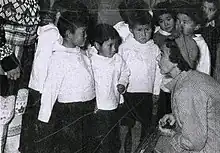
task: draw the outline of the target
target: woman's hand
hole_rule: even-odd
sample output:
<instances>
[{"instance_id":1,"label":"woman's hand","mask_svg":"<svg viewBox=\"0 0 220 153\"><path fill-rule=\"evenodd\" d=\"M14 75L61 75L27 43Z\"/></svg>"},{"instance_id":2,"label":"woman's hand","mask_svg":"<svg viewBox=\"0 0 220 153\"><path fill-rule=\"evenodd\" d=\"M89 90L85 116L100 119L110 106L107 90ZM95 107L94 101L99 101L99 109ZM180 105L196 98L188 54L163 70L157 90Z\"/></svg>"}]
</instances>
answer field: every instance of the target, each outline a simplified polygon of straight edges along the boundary
<instances>
[{"instance_id":1,"label":"woman's hand","mask_svg":"<svg viewBox=\"0 0 220 153\"><path fill-rule=\"evenodd\" d=\"M175 117L173 116L175 115L169 114L165 114L167 115L163 115L165 116L159 120L159 126L163 126L162 127L166 125L168 122L170 126L173 126L176 121Z\"/></svg>"},{"instance_id":2,"label":"woman's hand","mask_svg":"<svg viewBox=\"0 0 220 153\"><path fill-rule=\"evenodd\" d=\"M171 114L166 114L161 120L160 118L159 125L159 129L162 134L163 135L168 136L172 136L176 133L175 132L172 128L167 128L169 127L173 127L176 121L174 116Z\"/></svg>"}]
</instances>

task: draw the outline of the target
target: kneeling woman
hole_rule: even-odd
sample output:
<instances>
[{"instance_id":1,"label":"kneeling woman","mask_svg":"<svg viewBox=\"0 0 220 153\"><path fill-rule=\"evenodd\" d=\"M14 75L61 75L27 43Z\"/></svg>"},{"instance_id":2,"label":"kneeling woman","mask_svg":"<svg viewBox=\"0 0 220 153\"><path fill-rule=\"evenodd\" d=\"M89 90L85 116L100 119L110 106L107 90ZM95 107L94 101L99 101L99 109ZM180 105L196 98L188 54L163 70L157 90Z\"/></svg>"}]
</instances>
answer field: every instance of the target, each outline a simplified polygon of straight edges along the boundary
<instances>
[{"instance_id":1,"label":"kneeling woman","mask_svg":"<svg viewBox=\"0 0 220 153\"><path fill-rule=\"evenodd\" d=\"M189 38L180 36L182 37L175 40L168 40L162 48L162 52L158 59L160 69L162 74L171 76L173 79L167 86L172 92L171 102L172 104L172 114L165 115L159 122L159 128L163 136L160 137L157 143L155 150L156 153L201 153L214 153L219 152L220 148L220 84L208 75L199 72L195 70L196 65L199 55L199 53L195 42ZM175 129L170 129L163 126L168 123L171 126L176 124Z\"/></svg>"}]
</instances>

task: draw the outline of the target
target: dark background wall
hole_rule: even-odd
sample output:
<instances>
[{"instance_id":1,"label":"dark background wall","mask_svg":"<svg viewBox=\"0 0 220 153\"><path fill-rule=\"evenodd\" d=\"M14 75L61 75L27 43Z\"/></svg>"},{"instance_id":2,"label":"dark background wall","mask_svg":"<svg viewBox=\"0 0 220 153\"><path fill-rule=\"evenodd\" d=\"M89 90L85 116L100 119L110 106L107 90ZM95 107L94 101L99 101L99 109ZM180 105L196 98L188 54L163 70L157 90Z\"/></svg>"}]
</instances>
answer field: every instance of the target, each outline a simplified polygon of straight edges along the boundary
<instances>
[{"instance_id":1,"label":"dark background wall","mask_svg":"<svg viewBox=\"0 0 220 153\"><path fill-rule=\"evenodd\" d=\"M79 0L82 2L89 8L91 13L96 14L94 13L98 13L98 23L107 23L113 25L119 21L121 20L121 18L120 16L117 8L120 3L123 0ZM40 0L41 6L41 7L45 9L49 7L51 5L48 3L52 3L56 0ZM153 8L156 4L166 0L143 0L151 7L149 8ZM192 3L199 3L203 0L184 0ZM173 1L180 1L178 0L170 0ZM75 0L71 0L69 1L73 1Z\"/></svg>"}]
</instances>

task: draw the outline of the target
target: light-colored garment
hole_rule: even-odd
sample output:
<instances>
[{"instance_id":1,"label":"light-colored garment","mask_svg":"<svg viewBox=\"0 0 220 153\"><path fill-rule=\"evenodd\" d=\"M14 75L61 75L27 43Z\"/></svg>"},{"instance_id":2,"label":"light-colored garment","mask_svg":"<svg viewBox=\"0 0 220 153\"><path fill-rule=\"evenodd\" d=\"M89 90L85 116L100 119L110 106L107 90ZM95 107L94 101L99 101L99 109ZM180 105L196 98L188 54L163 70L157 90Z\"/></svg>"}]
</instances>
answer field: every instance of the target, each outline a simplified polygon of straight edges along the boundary
<instances>
[{"instance_id":1,"label":"light-colored garment","mask_svg":"<svg viewBox=\"0 0 220 153\"><path fill-rule=\"evenodd\" d=\"M67 48L61 45L60 45L53 54L51 58L46 79L42 93L40 109L38 119L43 122L48 122L50 118L52 110L56 100L59 102L64 103L83 102L91 100L95 97L95 92L94 81L89 58L81 53L80 48L76 47L77 48Z\"/></svg>"},{"instance_id":2,"label":"light-colored garment","mask_svg":"<svg viewBox=\"0 0 220 153\"><path fill-rule=\"evenodd\" d=\"M210 26L215 27L216 23L215 24L215 20L213 20L209 22L206 24L206 27Z\"/></svg>"},{"instance_id":3,"label":"light-colored garment","mask_svg":"<svg viewBox=\"0 0 220 153\"><path fill-rule=\"evenodd\" d=\"M117 31L122 39L123 42L127 40L125 39L127 39L129 35L134 35L130 32L129 27L129 25L123 21L122 21L118 22L118 23L114 25L114 27Z\"/></svg>"},{"instance_id":4,"label":"light-colored garment","mask_svg":"<svg viewBox=\"0 0 220 153\"><path fill-rule=\"evenodd\" d=\"M149 40L146 44L141 44L134 39L133 37L129 37L129 39L119 47L119 53L125 61L127 65L130 70L131 74L129 79L129 83L127 91L130 92L143 92L152 93L156 95L158 95L160 90L160 85L162 77L160 73L160 68L159 70L158 64L156 60L157 56L160 54L160 50L158 46L155 44L153 40Z\"/></svg>"},{"instance_id":5,"label":"light-colored garment","mask_svg":"<svg viewBox=\"0 0 220 153\"><path fill-rule=\"evenodd\" d=\"M38 32L37 30L38 36L38 42L36 51L33 63L33 66L32 71L30 76L29 87L37 91L42 92L43 86L44 85L47 74L49 62L53 51L56 50L56 45L58 44L62 44L62 38L57 27L53 24L49 24L38 28Z\"/></svg>"},{"instance_id":6,"label":"light-colored garment","mask_svg":"<svg viewBox=\"0 0 220 153\"><path fill-rule=\"evenodd\" d=\"M103 110L113 110L117 108L120 101L120 95L117 89L117 85L120 84L125 86L126 87L128 83L129 77L129 70L127 67L125 62L120 55L116 53L112 58L101 56L93 52L91 58L91 63L95 81L96 98L97 104L97 108ZM91 49L95 50L94 46Z\"/></svg>"},{"instance_id":7,"label":"light-colored garment","mask_svg":"<svg viewBox=\"0 0 220 153\"><path fill-rule=\"evenodd\" d=\"M1 149L0 153L19 153L20 137L22 120L22 116L24 113L27 105L28 95L28 90L26 89L20 89L16 97L13 95L6 97L2 97L0 96L1 109L0 118L0 131L1 141L0 139L1 145Z\"/></svg>"},{"instance_id":8,"label":"light-colored garment","mask_svg":"<svg viewBox=\"0 0 220 153\"><path fill-rule=\"evenodd\" d=\"M210 52L207 44L204 39L200 34L196 34L196 37L192 38L195 40L200 51L200 59L196 69L197 70L199 71L210 75L211 69L211 61Z\"/></svg>"},{"instance_id":9,"label":"light-colored garment","mask_svg":"<svg viewBox=\"0 0 220 153\"><path fill-rule=\"evenodd\" d=\"M176 119L176 123L177 127L176 134L172 137L168 137L167 144L162 146L160 144L156 145L162 147L162 148L156 150L164 150L163 153L178 153L182 152L187 153L220 153L220 84L211 77L203 73L196 71L190 71L186 72L184 71L175 78L168 85L172 92L172 99L171 97L172 105L172 111ZM158 142L163 142L163 139L167 139L166 137L162 137L162 139Z\"/></svg>"}]
</instances>

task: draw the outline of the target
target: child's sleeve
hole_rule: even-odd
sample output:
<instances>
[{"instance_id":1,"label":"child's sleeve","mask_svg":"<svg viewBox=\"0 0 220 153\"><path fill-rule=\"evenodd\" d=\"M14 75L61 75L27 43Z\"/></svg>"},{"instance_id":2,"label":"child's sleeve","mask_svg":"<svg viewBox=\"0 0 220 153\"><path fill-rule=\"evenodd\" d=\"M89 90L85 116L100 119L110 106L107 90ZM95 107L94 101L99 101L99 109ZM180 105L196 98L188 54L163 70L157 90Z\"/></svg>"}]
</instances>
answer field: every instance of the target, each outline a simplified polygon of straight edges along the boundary
<instances>
[{"instance_id":1,"label":"child's sleeve","mask_svg":"<svg viewBox=\"0 0 220 153\"><path fill-rule=\"evenodd\" d=\"M160 72L160 69L157 62L156 63L156 69L155 76L154 85L154 89L153 94L155 95L159 95L160 91L160 87L162 79L162 76ZM156 57L159 55L160 55L160 51L159 47L157 47L156 52L157 52ZM156 58L155 59L156 61Z\"/></svg>"},{"instance_id":2,"label":"child's sleeve","mask_svg":"<svg viewBox=\"0 0 220 153\"><path fill-rule=\"evenodd\" d=\"M44 122L48 123L52 112L53 107L58 96L64 77L66 67L64 65L61 59L59 59L51 58L52 61L48 70L48 74L46 79L42 93L40 110L39 111L38 120Z\"/></svg>"},{"instance_id":3,"label":"child's sleeve","mask_svg":"<svg viewBox=\"0 0 220 153\"><path fill-rule=\"evenodd\" d=\"M125 61L120 57L121 59L121 73L119 81L119 84L121 84L125 86L126 87L127 86L129 81L130 71L127 66Z\"/></svg>"},{"instance_id":4,"label":"child's sleeve","mask_svg":"<svg viewBox=\"0 0 220 153\"><path fill-rule=\"evenodd\" d=\"M198 71L205 73L209 75L210 75L211 69L211 63L210 52L207 44L204 42L204 43L200 48L199 46L200 54L200 58L197 68Z\"/></svg>"},{"instance_id":5,"label":"child's sleeve","mask_svg":"<svg viewBox=\"0 0 220 153\"><path fill-rule=\"evenodd\" d=\"M49 62L53 51L54 49L54 44L57 42L58 38L58 33L57 29L54 28L40 33L38 38L38 42L36 51L34 59L33 66L30 78L29 87L33 89L37 90L41 92L44 83L46 78L48 67Z\"/></svg>"},{"instance_id":6,"label":"child's sleeve","mask_svg":"<svg viewBox=\"0 0 220 153\"><path fill-rule=\"evenodd\" d=\"M127 47L124 47L127 45L123 44L119 46L118 53L122 58L125 62L126 62L128 58L129 50Z\"/></svg>"}]
</instances>

